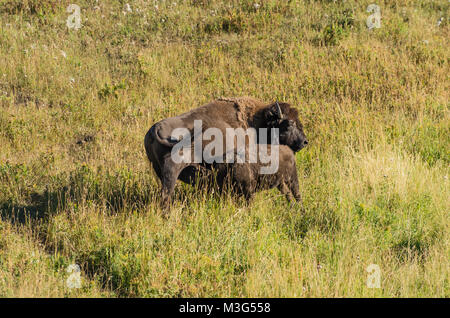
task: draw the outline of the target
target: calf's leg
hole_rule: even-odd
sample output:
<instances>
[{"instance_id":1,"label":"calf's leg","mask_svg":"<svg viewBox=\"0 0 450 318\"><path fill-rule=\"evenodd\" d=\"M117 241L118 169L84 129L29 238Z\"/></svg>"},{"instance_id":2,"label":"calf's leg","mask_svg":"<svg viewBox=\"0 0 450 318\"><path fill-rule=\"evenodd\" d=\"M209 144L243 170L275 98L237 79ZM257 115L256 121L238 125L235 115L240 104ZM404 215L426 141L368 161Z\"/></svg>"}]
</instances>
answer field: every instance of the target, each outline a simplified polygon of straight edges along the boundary
<instances>
[{"instance_id":1,"label":"calf's leg","mask_svg":"<svg viewBox=\"0 0 450 318\"><path fill-rule=\"evenodd\" d=\"M299 188L299 184L298 177L296 169L293 170L296 172L294 172L290 181L289 187L296 201L302 204L302 200Z\"/></svg>"},{"instance_id":2,"label":"calf's leg","mask_svg":"<svg viewBox=\"0 0 450 318\"><path fill-rule=\"evenodd\" d=\"M290 191L298 204L300 205L302 213L306 210L304 210L303 201L300 193L299 186L298 177L296 171L293 177L290 181L289 187L290 189Z\"/></svg>"},{"instance_id":3,"label":"calf's leg","mask_svg":"<svg viewBox=\"0 0 450 318\"><path fill-rule=\"evenodd\" d=\"M294 198L289 187L288 187L284 181L282 181L278 186L279 191L284 195L285 195L289 203L290 202L294 201Z\"/></svg>"}]
</instances>

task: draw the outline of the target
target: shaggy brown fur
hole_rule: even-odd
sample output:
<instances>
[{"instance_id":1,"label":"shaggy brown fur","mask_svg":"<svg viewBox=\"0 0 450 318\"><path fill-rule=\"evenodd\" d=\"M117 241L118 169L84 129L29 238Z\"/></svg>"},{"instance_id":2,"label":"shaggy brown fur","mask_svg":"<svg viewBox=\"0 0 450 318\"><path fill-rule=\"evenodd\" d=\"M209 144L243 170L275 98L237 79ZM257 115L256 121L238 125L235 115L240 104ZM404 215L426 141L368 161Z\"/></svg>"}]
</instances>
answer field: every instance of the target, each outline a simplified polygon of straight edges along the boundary
<instances>
[{"instance_id":1,"label":"shaggy brown fur","mask_svg":"<svg viewBox=\"0 0 450 318\"><path fill-rule=\"evenodd\" d=\"M238 194L244 196L249 201L253 196L258 191L271 189L277 187L281 193L285 195L288 201L295 201L301 203L301 197L300 192L294 152L287 146L283 145L279 145L279 166L277 171L272 174L262 174L260 168L266 165L259 162L251 163L246 162L229 164L225 163L214 163L213 166L216 173L216 178L217 184L221 190L228 187ZM268 153L275 149L272 145L267 145Z\"/></svg>"},{"instance_id":2,"label":"shaggy brown fur","mask_svg":"<svg viewBox=\"0 0 450 318\"><path fill-rule=\"evenodd\" d=\"M267 142L270 143L270 128L279 128L279 144L285 144L295 151L301 150L307 143L306 138L296 110L286 103L279 103L279 107L274 103L266 103L250 97L240 97L236 98L221 98L178 116L165 119L153 125L147 133L144 142L147 155L154 169L162 184L162 205L167 207L177 179L190 184L194 184L206 178L209 174L208 166L203 163L174 163L171 157L171 148L180 141L171 137L173 130L177 128L187 128L193 137L194 120L202 120L202 127L203 131L211 127L220 128L224 137L223 143L225 146L226 128L241 128L254 127L255 129L268 128ZM209 142L203 141L203 149ZM282 114L278 111L281 107Z\"/></svg>"}]
</instances>

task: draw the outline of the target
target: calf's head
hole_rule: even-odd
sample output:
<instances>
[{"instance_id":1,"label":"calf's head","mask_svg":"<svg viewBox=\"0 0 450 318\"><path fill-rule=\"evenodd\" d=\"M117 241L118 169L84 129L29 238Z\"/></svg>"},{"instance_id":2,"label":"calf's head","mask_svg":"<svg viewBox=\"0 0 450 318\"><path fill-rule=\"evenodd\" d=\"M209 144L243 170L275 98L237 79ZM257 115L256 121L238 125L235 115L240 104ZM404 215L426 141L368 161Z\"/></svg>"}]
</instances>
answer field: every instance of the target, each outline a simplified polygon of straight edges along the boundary
<instances>
[{"instance_id":1,"label":"calf's head","mask_svg":"<svg viewBox=\"0 0 450 318\"><path fill-rule=\"evenodd\" d=\"M305 135L303 131L303 127L298 117L298 111L294 108L290 107L290 105L286 103L281 103L275 102L267 107L264 111L264 116L266 124L268 128L279 128L279 143L289 146L295 153L305 147L308 143Z\"/></svg>"}]
</instances>

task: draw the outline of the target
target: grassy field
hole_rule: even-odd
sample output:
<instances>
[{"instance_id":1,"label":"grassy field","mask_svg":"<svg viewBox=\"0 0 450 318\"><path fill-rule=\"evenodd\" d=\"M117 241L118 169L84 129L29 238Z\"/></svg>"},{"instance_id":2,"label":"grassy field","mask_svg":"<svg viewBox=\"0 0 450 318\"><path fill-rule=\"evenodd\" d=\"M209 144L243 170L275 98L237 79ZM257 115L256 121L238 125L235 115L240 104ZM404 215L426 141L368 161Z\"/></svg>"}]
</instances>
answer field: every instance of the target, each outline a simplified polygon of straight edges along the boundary
<instances>
[{"instance_id":1,"label":"grassy field","mask_svg":"<svg viewBox=\"0 0 450 318\"><path fill-rule=\"evenodd\" d=\"M0 297L362 297L450 297L449 280L449 202L450 123L449 112L449 4L448 0L294 1L190 1L0 0ZM210 193L181 184L176 185L176 201L168 219L160 217L158 183L142 147L145 133L154 122L189 110L221 96L247 96L269 101L283 100L297 107L310 145L296 155L305 212L290 207L277 190L259 193L250 207L225 194ZM381 7L382 27L368 31L366 9L373 2ZM69 3L80 5L81 29L69 29L66 24ZM369 268L372 263L380 267L380 288L368 288ZM81 287L68 284L70 264L80 265Z\"/></svg>"}]
</instances>

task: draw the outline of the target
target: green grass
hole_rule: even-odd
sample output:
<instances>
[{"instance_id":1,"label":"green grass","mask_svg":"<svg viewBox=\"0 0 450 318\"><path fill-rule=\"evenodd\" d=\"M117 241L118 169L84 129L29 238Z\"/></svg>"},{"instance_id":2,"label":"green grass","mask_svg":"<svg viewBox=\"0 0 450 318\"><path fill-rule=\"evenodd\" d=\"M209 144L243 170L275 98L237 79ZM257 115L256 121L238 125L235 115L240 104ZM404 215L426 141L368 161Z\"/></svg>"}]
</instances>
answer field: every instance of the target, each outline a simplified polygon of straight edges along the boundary
<instances>
[{"instance_id":1,"label":"green grass","mask_svg":"<svg viewBox=\"0 0 450 318\"><path fill-rule=\"evenodd\" d=\"M10 297L449 297L449 119L448 78L449 50L448 1L380 1L382 28L368 31L366 25L368 1L99 1L80 0L82 27L77 31L66 28L68 1L32 1L0 0L0 297ZM297 108L310 144L296 156L305 211L289 206L277 190L259 193L250 206L226 194L210 193L180 183L176 186L174 206L168 219L160 217L158 182L148 163L143 146L144 135L154 122L166 117L177 115L221 96L254 96L267 101L284 100ZM369 264L379 264L381 271L381 289L371 289L366 286ZM82 288L69 289L66 283L70 263L81 267ZM123 14L125 3L129 3L133 11Z\"/></svg>"}]
</instances>

